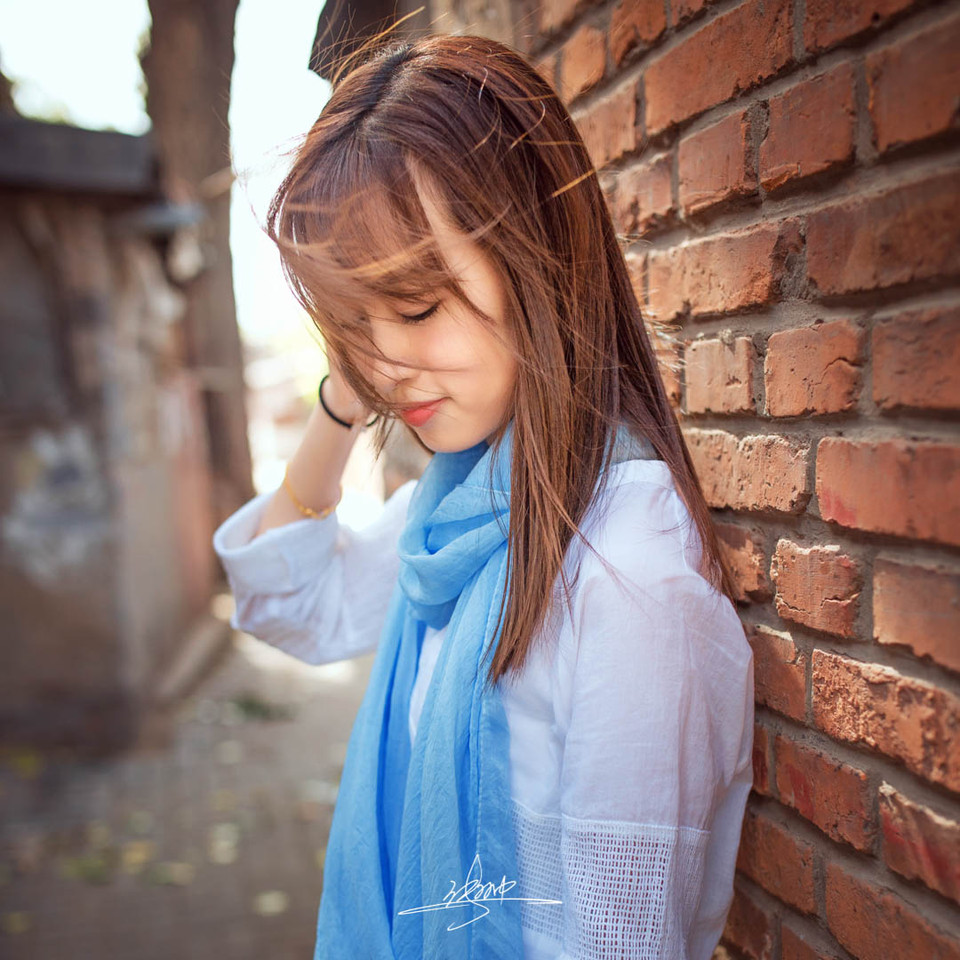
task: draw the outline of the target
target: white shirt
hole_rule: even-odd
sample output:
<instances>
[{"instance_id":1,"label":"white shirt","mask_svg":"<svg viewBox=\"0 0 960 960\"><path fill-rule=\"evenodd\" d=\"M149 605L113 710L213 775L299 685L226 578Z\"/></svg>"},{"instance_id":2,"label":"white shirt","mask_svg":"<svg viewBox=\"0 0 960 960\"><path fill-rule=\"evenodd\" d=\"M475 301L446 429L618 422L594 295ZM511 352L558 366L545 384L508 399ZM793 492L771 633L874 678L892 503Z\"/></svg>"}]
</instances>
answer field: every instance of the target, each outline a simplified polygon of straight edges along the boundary
<instances>
[{"instance_id":1,"label":"white shirt","mask_svg":"<svg viewBox=\"0 0 960 960\"><path fill-rule=\"evenodd\" d=\"M562 905L521 904L525 960L709 960L719 940L732 898L736 855L747 797L752 784L753 656L734 606L698 573L700 539L664 461L630 460L612 465L602 509L592 506L580 526L591 544L614 569L623 589L594 554L574 540L564 563L581 563L570 606L561 603L535 637L523 674L502 681L502 698L510 735L511 803L516 830L519 896L562 900ZM237 601L232 625L308 663L320 664L375 651L399 569L397 545L415 480L392 495L375 521L358 530L333 515L321 520L306 518L253 537L271 492L255 497L220 525L213 539ZM413 737L445 630L426 630L410 707L410 732Z\"/></svg>"}]
</instances>

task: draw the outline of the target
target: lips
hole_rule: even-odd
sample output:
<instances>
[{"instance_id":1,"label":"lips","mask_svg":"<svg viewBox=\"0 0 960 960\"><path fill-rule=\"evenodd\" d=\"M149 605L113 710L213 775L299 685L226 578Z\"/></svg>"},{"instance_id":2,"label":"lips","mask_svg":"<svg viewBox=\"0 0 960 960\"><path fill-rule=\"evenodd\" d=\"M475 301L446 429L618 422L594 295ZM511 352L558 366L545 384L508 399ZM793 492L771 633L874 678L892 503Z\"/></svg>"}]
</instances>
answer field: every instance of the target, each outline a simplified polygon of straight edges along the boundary
<instances>
[{"instance_id":1,"label":"lips","mask_svg":"<svg viewBox=\"0 0 960 960\"><path fill-rule=\"evenodd\" d=\"M399 412L404 421L413 426L422 426L431 418L438 407L446 398L440 398L440 399L423 404L401 408Z\"/></svg>"}]
</instances>

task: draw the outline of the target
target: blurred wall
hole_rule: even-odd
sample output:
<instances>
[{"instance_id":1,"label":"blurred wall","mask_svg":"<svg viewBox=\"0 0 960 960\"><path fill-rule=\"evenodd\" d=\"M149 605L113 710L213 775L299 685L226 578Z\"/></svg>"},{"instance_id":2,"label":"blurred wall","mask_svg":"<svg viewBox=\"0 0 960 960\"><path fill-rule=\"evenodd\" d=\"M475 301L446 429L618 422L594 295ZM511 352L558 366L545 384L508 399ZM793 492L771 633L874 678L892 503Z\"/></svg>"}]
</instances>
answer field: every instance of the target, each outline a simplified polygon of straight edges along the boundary
<instances>
[{"instance_id":1,"label":"blurred wall","mask_svg":"<svg viewBox=\"0 0 960 960\"><path fill-rule=\"evenodd\" d=\"M5 741L81 747L94 753L115 749L134 740L163 674L183 646L186 627L206 608L215 571L209 545L213 527L209 459L199 384L184 362L182 297L167 275L166 258L177 252L177 209L164 204L157 187L155 161L149 139L35 122L8 113L0 119L0 598L4 615L0 685L0 736Z\"/></svg>"}]
</instances>

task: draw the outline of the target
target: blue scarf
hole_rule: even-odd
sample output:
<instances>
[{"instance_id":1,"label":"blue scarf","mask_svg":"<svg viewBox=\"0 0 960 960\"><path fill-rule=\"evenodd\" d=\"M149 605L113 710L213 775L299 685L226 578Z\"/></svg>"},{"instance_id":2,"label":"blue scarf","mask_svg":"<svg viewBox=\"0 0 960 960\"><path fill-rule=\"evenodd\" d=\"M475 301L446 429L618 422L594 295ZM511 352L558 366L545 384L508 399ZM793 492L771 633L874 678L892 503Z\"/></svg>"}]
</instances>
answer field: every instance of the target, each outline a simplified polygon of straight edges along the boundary
<instances>
[{"instance_id":1,"label":"blue scarf","mask_svg":"<svg viewBox=\"0 0 960 960\"><path fill-rule=\"evenodd\" d=\"M350 736L325 859L323 891L318 915L315 960L448 960L515 960L523 955L518 878L511 805L508 727L498 688L484 681L499 636L491 643L501 599L508 587L506 569L513 420L497 448L483 442L462 452L434 454L413 493L398 546L401 564L366 692ZM426 626L447 629L427 692L411 751L408 723L411 696ZM614 462L643 450L622 425L615 438ZM560 909L547 900L535 909Z\"/></svg>"}]
</instances>

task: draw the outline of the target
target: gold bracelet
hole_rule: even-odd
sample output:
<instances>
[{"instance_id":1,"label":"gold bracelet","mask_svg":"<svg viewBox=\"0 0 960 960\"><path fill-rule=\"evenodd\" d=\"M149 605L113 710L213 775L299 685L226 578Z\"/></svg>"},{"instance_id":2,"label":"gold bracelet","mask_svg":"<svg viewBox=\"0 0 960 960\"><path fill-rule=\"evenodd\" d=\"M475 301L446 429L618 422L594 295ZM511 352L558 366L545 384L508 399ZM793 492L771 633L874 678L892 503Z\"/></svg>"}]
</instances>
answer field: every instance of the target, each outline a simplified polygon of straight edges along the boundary
<instances>
[{"instance_id":1,"label":"gold bracelet","mask_svg":"<svg viewBox=\"0 0 960 960\"><path fill-rule=\"evenodd\" d=\"M288 481L287 472L289 468L288 464L283 477L283 485L292 501L301 514L310 518L317 519L323 519L330 515L335 509L342 498L343 491L342 484L339 488L339 494L334 504L321 511L316 511L300 502L293 492Z\"/></svg>"}]
</instances>

